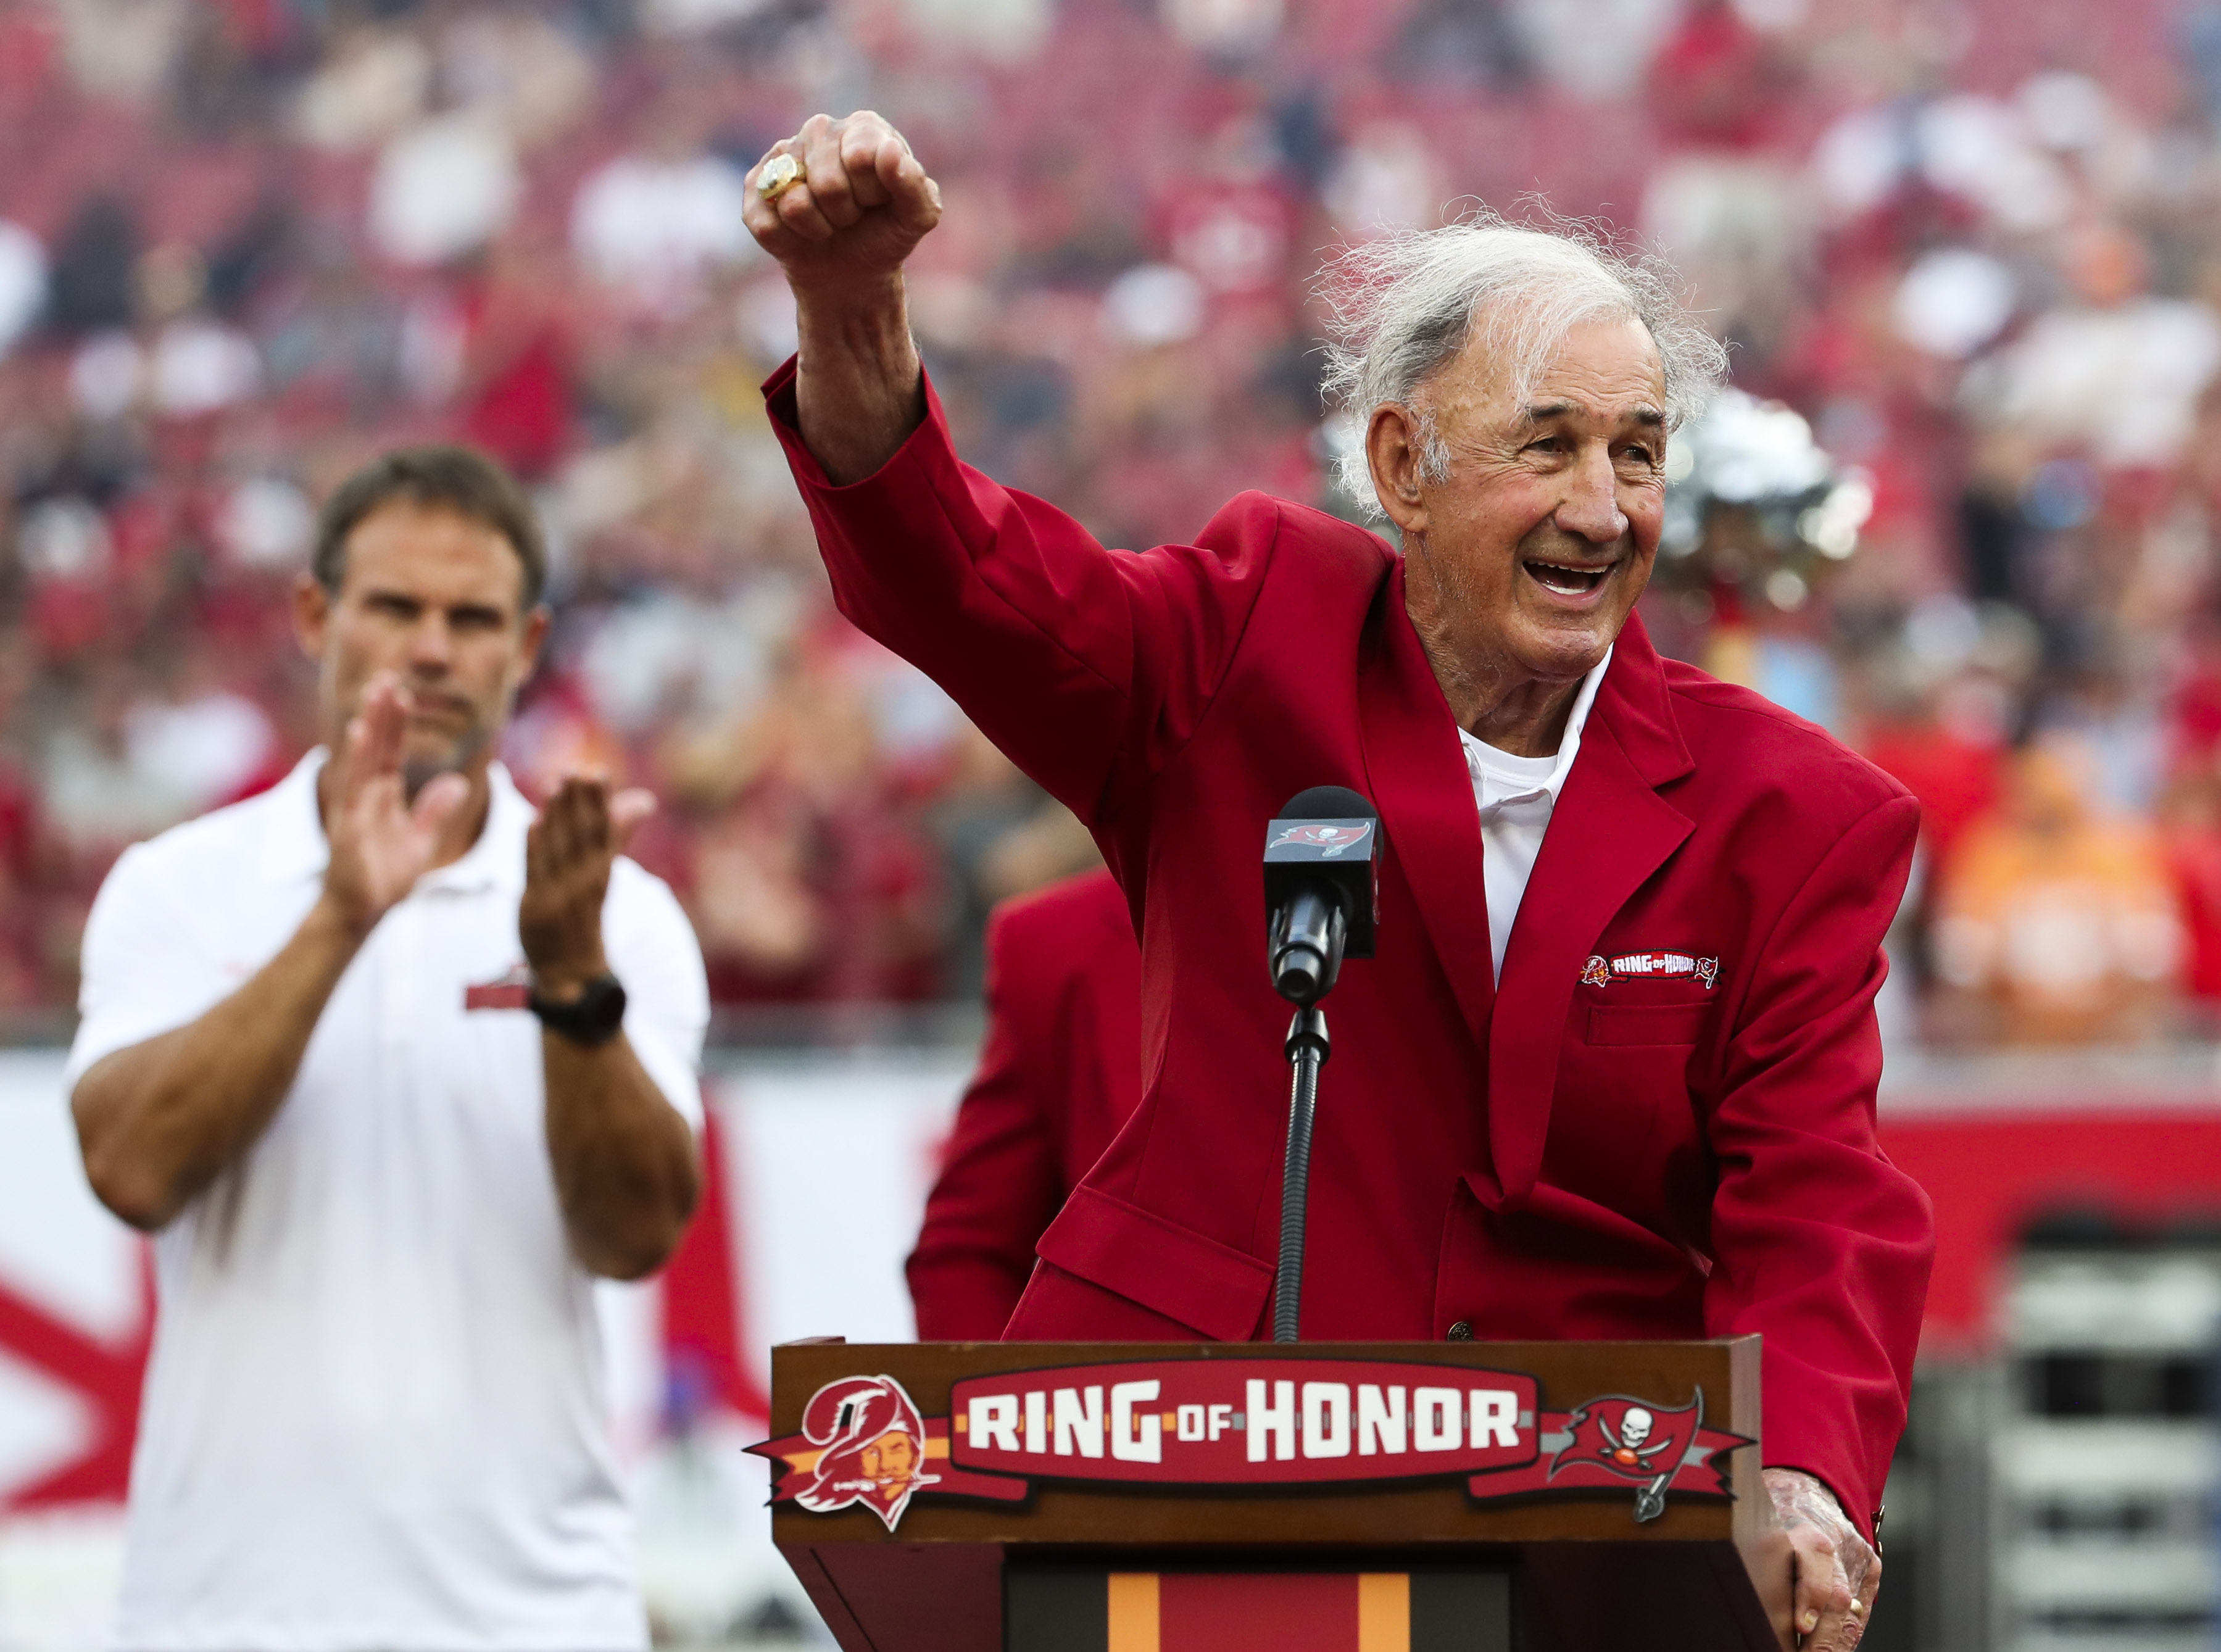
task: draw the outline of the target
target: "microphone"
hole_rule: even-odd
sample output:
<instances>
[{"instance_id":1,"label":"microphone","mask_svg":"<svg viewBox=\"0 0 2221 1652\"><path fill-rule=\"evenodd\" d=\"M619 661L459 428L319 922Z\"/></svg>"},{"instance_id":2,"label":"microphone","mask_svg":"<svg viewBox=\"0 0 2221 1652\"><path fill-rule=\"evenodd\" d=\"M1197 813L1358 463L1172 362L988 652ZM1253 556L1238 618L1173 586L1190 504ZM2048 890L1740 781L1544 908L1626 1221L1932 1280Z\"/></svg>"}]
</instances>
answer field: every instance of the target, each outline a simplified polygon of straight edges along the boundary
<instances>
[{"instance_id":1,"label":"microphone","mask_svg":"<svg viewBox=\"0 0 2221 1652\"><path fill-rule=\"evenodd\" d=\"M1380 836L1377 810L1361 794L1342 786L1311 787L1292 798L1268 826L1263 860L1270 973L1276 992L1300 1007L1313 1005L1334 987L1343 957L1368 958L1373 955Z\"/></svg>"}]
</instances>

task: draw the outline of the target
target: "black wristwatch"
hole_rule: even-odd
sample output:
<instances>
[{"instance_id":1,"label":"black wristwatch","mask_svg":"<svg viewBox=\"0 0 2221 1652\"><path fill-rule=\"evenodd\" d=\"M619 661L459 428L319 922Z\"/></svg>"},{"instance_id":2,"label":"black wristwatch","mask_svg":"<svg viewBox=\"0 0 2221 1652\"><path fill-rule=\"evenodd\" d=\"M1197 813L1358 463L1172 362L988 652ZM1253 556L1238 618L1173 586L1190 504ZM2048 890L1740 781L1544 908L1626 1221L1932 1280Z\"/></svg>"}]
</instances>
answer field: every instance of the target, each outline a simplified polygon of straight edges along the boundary
<instances>
[{"instance_id":1,"label":"black wristwatch","mask_svg":"<svg viewBox=\"0 0 2221 1652\"><path fill-rule=\"evenodd\" d=\"M566 1004L551 1003L541 997L535 983L528 998L528 1007L545 1028L580 1043L593 1046L605 1042L620 1032L628 1002L625 989L615 975L606 973L587 983L579 998Z\"/></svg>"}]
</instances>

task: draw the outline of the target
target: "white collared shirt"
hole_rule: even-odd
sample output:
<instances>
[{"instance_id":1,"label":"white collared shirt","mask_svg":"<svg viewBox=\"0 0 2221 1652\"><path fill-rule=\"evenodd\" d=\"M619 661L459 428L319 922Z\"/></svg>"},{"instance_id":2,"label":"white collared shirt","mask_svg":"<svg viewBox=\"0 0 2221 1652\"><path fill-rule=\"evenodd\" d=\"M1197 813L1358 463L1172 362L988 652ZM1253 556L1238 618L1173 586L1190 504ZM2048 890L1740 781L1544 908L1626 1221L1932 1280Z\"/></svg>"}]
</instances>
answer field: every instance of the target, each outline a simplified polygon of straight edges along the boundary
<instances>
[{"instance_id":1,"label":"white collared shirt","mask_svg":"<svg viewBox=\"0 0 2221 1652\"><path fill-rule=\"evenodd\" d=\"M593 1282L570 1255L547 1156L541 1034L512 990L466 997L522 966L516 921L530 805L497 765L485 827L462 859L430 873L379 922L330 995L282 1107L252 1149L155 1237L160 1312L133 1469L126 1563L116 1643L124 1652L615 1652L647 1644L630 1524L610 1455ZM270 961L316 901L328 853L314 791L322 754L314 754L270 792L179 827L127 852L102 887L84 933L81 1025L66 1072L68 1088L101 1057L197 1019ZM628 992L627 1039L666 1098L697 1127L707 994L698 943L670 890L630 861L617 861L604 909L604 949Z\"/></svg>"},{"instance_id":2,"label":"white collared shirt","mask_svg":"<svg viewBox=\"0 0 2221 1652\"><path fill-rule=\"evenodd\" d=\"M1501 751L1461 729L1460 735L1480 813L1484 855L1484 878L1494 973L1500 980L1507 943L1560 792L1577 756L1586 721L1612 654L1609 648L1603 660L1584 678L1576 693L1558 752L1551 757L1525 758Z\"/></svg>"}]
</instances>

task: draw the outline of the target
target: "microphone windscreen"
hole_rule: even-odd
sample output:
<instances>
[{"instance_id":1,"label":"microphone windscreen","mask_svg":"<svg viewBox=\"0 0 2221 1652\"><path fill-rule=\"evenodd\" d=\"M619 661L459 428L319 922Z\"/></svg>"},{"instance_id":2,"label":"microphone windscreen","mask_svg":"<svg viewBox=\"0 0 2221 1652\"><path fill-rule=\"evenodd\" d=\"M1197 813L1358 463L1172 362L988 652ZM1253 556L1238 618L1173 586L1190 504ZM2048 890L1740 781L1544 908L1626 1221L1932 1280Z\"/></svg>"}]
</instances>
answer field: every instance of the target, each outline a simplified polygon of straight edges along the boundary
<instances>
[{"instance_id":1,"label":"microphone windscreen","mask_svg":"<svg viewBox=\"0 0 2221 1652\"><path fill-rule=\"evenodd\" d=\"M1315 786L1294 795L1277 814L1282 820L1378 818L1374 806L1363 795L1349 788L1339 786Z\"/></svg>"},{"instance_id":2,"label":"microphone windscreen","mask_svg":"<svg viewBox=\"0 0 2221 1652\"><path fill-rule=\"evenodd\" d=\"M1364 958L1373 956L1378 904L1377 875L1380 837L1378 810L1363 795L1345 786L1318 786L1298 792L1267 825L1263 856L1268 941L1289 903L1304 888L1329 890L1346 924L1346 957Z\"/></svg>"}]
</instances>

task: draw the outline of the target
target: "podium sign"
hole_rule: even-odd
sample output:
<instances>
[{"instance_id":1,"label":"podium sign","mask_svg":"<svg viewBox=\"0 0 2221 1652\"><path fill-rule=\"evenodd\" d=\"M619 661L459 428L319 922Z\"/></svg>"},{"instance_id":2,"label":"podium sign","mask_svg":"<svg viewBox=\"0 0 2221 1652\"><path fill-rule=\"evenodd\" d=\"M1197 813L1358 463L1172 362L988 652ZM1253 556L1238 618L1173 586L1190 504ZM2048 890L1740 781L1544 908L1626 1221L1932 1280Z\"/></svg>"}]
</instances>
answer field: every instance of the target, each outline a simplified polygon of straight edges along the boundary
<instances>
[{"instance_id":1,"label":"podium sign","mask_svg":"<svg viewBox=\"0 0 2221 1652\"><path fill-rule=\"evenodd\" d=\"M754 1449L773 1462L773 1536L841 1645L856 1652L1429 1652L1433 1647L1552 1652L1625 1644L1638 1625L1645 1645L1761 1651L1773 1646L1743 1565L1773 1522L1758 1471L1758 1342L1684 1343L787 1345L773 1350L773 1437Z\"/></svg>"}]
</instances>

